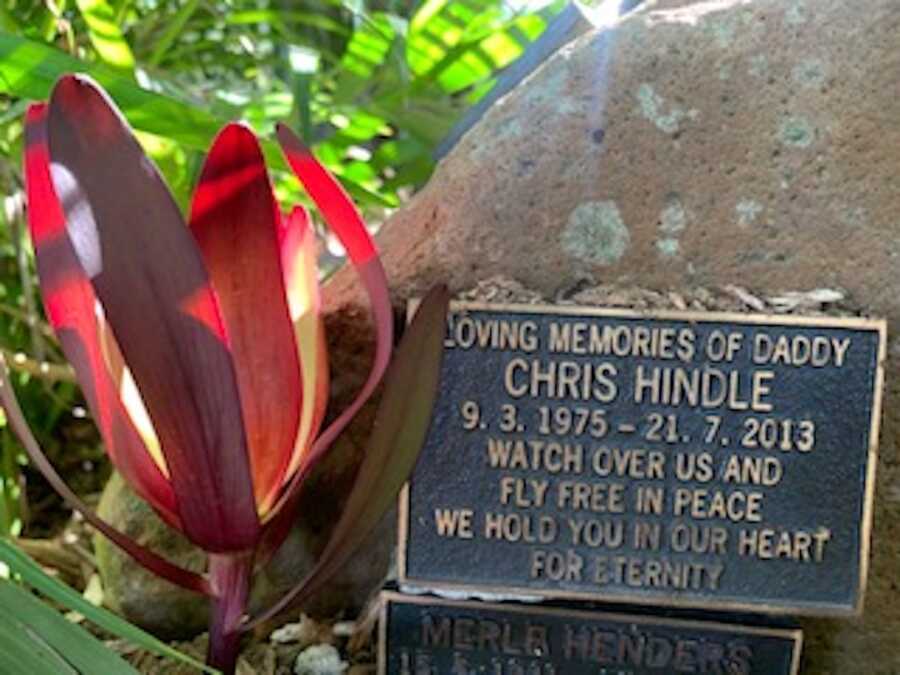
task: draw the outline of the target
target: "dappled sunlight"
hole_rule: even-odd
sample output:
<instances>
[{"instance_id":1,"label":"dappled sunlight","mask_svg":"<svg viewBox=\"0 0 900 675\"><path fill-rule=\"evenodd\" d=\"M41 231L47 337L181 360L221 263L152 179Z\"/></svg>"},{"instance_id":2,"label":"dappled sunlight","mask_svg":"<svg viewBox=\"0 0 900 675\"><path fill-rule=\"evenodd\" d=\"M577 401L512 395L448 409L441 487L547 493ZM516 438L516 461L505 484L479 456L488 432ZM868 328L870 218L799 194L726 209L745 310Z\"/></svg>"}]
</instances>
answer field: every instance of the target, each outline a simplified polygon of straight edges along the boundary
<instances>
[{"instance_id":1,"label":"dappled sunlight","mask_svg":"<svg viewBox=\"0 0 900 675\"><path fill-rule=\"evenodd\" d=\"M200 186L204 189L200 194L207 195L202 199L195 197L192 206L191 216L194 221L200 221L207 217L208 211L220 207L222 202L238 201L242 199L243 191L260 179L261 175L265 174L265 168L261 164L248 162L245 166L239 168L229 167L228 171L221 175L204 175Z\"/></svg>"},{"instance_id":2,"label":"dappled sunlight","mask_svg":"<svg viewBox=\"0 0 900 675\"><path fill-rule=\"evenodd\" d=\"M57 197L67 215L66 230L80 264L85 273L90 279L99 275L103 272L103 257L97 223L90 203L78 184L77 180L70 170L60 163L51 162L49 169Z\"/></svg>"},{"instance_id":3,"label":"dappled sunlight","mask_svg":"<svg viewBox=\"0 0 900 675\"><path fill-rule=\"evenodd\" d=\"M215 297L207 286L202 286L186 297L180 300L178 308L181 313L195 321L206 329L208 333L224 345L228 346L228 337L224 327L219 309L215 301Z\"/></svg>"},{"instance_id":4,"label":"dappled sunlight","mask_svg":"<svg viewBox=\"0 0 900 675\"><path fill-rule=\"evenodd\" d=\"M165 478L170 478L169 472L159 439L136 383L129 369L125 368L122 372L119 395L135 427L145 444L147 451L159 468Z\"/></svg>"}]
</instances>

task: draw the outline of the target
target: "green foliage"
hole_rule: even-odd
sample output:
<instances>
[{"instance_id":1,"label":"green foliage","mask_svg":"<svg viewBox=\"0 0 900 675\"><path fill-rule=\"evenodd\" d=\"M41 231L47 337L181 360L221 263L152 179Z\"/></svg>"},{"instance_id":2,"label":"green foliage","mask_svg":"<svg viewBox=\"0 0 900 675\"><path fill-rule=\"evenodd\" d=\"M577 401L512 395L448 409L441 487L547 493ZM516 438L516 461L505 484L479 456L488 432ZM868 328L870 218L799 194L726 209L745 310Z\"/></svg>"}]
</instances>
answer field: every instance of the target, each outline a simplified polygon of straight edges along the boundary
<instances>
[{"instance_id":1,"label":"green foliage","mask_svg":"<svg viewBox=\"0 0 900 675\"><path fill-rule=\"evenodd\" d=\"M245 118L262 134L270 134L276 121L288 119L306 138L377 219L382 205L399 203L405 189L421 187L433 167L430 152L468 106L486 90L498 70L509 64L539 35L563 1L555 0L539 12L514 11L505 0L426 0L419 3L351 0L262 0L75 0L56 12L29 2L17 2L5 12L4 35L0 36L0 90L12 97L43 98L61 71L89 71L110 92L135 127L172 142L148 142L150 149L185 202L201 153L223 120Z\"/></svg>"},{"instance_id":2,"label":"green foliage","mask_svg":"<svg viewBox=\"0 0 900 675\"><path fill-rule=\"evenodd\" d=\"M84 629L68 620L24 588L29 587L69 610L76 612L107 632L154 653L188 664L210 673L216 672L104 609L97 607L67 586L44 573L39 566L7 540L0 539L0 561L22 580L25 587L0 579L0 672L23 672L52 675L69 672L76 673L132 674L137 672Z\"/></svg>"},{"instance_id":3,"label":"green foliage","mask_svg":"<svg viewBox=\"0 0 900 675\"><path fill-rule=\"evenodd\" d=\"M53 433L61 417L77 404L75 384L68 381L51 381L33 376L41 372L40 362L46 360L57 363L61 362L60 352L49 328L40 316L36 295L30 249L26 241L20 201L10 195L0 206L0 293L0 347L12 362L18 361L21 369L16 378L21 398L36 432L52 451L60 443ZM24 527L25 502L23 470L27 460L19 445L7 430L5 417L0 416L0 535L19 535ZM20 185L20 180L11 167L0 166L0 183ZM19 151L19 140L9 141L0 137L0 150L7 152L11 147ZM9 123L20 131L21 125L18 117Z\"/></svg>"},{"instance_id":4,"label":"green foliage","mask_svg":"<svg viewBox=\"0 0 900 675\"><path fill-rule=\"evenodd\" d=\"M133 73L135 65L134 57L117 21L117 17L112 5L104 0L76 0L77 6L86 25L88 36L99 58L111 67L129 74Z\"/></svg>"},{"instance_id":5,"label":"green foliage","mask_svg":"<svg viewBox=\"0 0 900 675\"><path fill-rule=\"evenodd\" d=\"M109 91L166 177L179 203L186 208L206 148L225 120L244 119L265 138L272 136L275 122L283 120L296 129L327 166L339 176L374 227L428 179L434 166L433 149L470 105L488 90L499 71L518 57L562 7L565 0L547 0L539 10L515 9L527 3L512 0L105 0L0 0L0 156L0 194L10 215L0 233L0 348L29 358L16 383L29 420L51 455L60 435L57 426L81 402L75 386L64 377L46 377L39 364L45 359L55 368L63 363L58 347L43 326L21 206L22 115L29 100L45 99L56 78L64 72L87 72ZM0 534L20 529L19 458L4 429L0 431ZM279 198L285 205L304 198L274 144L264 143Z\"/></svg>"},{"instance_id":6,"label":"green foliage","mask_svg":"<svg viewBox=\"0 0 900 675\"><path fill-rule=\"evenodd\" d=\"M0 533L7 533L17 537L21 532L22 526L22 512L21 467L25 462L25 458L8 433L3 433L0 437Z\"/></svg>"},{"instance_id":7,"label":"green foliage","mask_svg":"<svg viewBox=\"0 0 900 675\"><path fill-rule=\"evenodd\" d=\"M0 668L5 672L26 672L38 674L55 675L65 672L84 672L100 670L111 675L133 675L137 672L124 661L81 627L67 620L57 612L14 583L0 579Z\"/></svg>"}]
</instances>

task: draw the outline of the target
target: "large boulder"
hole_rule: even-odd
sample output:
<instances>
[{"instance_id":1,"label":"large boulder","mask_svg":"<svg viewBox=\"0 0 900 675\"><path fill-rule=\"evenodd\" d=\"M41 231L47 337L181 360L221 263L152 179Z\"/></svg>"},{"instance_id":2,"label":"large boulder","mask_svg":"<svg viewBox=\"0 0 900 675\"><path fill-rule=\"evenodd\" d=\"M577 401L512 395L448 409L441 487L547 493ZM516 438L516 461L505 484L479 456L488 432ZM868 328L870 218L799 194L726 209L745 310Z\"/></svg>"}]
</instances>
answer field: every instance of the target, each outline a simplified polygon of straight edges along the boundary
<instances>
[{"instance_id":1,"label":"large boulder","mask_svg":"<svg viewBox=\"0 0 900 675\"><path fill-rule=\"evenodd\" d=\"M499 273L551 297L597 282L637 285L663 290L735 284L765 295L788 289L839 288L864 312L888 318L891 334L900 329L900 104L896 83L900 65L900 3L890 0L849 3L842 0L662 0L632 13L608 30L597 29L567 46L488 112L441 163L427 187L386 223L379 240L397 302L422 292L434 281L445 281L458 291ZM806 620L805 673L900 672L900 588L895 580L900 566L900 466L898 462L899 342L892 341L889 355L870 575L864 616L857 620ZM341 329L365 301L351 270L343 270L325 289L331 327ZM332 331L335 354L344 364L347 382L360 381L366 366L367 333L356 325L355 337Z\"/></svg>"}]
</instances>

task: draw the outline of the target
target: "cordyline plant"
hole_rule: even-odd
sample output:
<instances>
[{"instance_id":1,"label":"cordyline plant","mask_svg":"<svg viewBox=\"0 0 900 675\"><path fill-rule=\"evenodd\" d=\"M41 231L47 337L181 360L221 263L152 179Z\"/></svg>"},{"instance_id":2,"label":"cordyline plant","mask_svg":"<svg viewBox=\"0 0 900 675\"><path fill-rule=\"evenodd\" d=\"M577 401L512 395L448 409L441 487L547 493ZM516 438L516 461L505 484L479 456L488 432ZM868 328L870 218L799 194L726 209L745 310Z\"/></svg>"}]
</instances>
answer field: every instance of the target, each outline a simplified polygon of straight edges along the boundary
<instances>
[{"instance_id":1,"label":"cordyline plant","mask_svg":"<svg viewBox=\"0 0 900 675\"><path fill-rule=\"evenodd\" d=\"M242 633L314 592L356 549L390 505L413 464L425 433L437 387L447 292L438 287L427 295L388 368L393 346L392 313L383 266L358 211L338 183L285 126L276 132L288 162L345 248L369 296L377 333L373 368L354 402L328 425L323 425L328 393L327 357L320 308L313 228L302 206L283 217L275 200L258 141L247 127L231 123L218 134L205 162L186 223L159 174L106 94L88 78L72 75L59 79L47 103L34 104L27 110L25 165L29 224L46 313L77 376L112 461L133 488L167 523L209 554L206 575L190 572L131 540L86 508L50 465L27 426L10 385L5 365L0 366L0 400L11 426L42 473L98 529L150 570L175 584L211 597L209 664L233 673ZM245 615L251 577L282 544L294 521L298 488L383 378L386 385L367 450L342 513L319 560L294 589L255 618Z\"/></svg>"}]
</instances>

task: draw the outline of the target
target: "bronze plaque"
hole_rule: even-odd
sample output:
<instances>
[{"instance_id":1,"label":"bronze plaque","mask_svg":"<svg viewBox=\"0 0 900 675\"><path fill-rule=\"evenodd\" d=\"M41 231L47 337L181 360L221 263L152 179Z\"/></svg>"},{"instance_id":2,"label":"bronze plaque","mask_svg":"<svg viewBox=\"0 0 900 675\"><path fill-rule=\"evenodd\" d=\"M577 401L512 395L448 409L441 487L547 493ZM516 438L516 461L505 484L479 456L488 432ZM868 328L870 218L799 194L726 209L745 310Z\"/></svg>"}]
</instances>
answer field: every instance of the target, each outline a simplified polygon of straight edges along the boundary
<instances>
[{"instance_id":1,"label":"bronze plaque","mask_svg":"<svg viewBox=\"0 0 900 675\"><path fill-rule=\"evenodd\" d=\"M401 501L400 582L412 586L719 609L834 615L859 613L865 586L885 346L885 323L879 320L669 312L649 314L568 307L508 306L456 303L449 315L440 393L425 446Z\"/></svg>"},{"instance_id":2,"label":"bronze plaque","mask_svg":"<svg viewBox=\"0 0 900 675\"><path fill-rule=\"evenodd\" d=\"M795 675L798 671L802 639L801 630L753 627L745 625L641 615L547 608L539 606L492 604L383 593L379 641L379 675L595 675L599 673L639 675L656 675L660 673L688 673L712 675Z\"/></svg>"}]
</instances>

